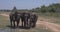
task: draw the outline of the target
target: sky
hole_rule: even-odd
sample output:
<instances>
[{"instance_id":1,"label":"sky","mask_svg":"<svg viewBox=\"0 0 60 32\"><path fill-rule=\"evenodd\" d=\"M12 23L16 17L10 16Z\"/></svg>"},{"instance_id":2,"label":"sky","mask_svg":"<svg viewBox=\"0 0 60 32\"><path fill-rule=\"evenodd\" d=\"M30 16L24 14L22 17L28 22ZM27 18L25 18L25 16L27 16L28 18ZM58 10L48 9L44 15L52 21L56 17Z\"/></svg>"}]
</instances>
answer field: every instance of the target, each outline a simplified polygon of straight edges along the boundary
<instances>
[{"instance_id":1,"label":"sky","mask_svg":"<svg viewBox=\"0 0 60 32\"><path fill-rule=\"evenodd\" d=\"M60 0L0 0L0 9L13 9L13 8L15 5L17 9L30 9L42 6L42 5L46 5L47 6L54 3L60 3Z\"/></svg>"}]
</instances>

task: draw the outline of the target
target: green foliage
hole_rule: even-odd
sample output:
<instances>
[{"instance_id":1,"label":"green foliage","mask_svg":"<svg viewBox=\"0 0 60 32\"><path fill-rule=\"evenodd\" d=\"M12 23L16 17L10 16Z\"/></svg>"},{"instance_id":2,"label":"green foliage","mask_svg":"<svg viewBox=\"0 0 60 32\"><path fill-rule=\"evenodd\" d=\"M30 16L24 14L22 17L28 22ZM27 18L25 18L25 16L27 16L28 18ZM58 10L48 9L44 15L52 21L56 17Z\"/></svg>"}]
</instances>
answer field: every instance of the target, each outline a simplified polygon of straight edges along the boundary
<instances>
[{"instance_id":1,"label":"green foliage","mask_svg":"<svg viewBox=\"0 0 60 32\"><path fill-rule=\"evenodd\" d=\"M53 8L48 11L50 12L56 12Z\"/></svg>"},{"instance_id":2,"label":"green foliage","mask_svg":"<svg viewBox=\"0 0 60 32\"><path fill-rule=\"evenodd\" d=\"M58 3L54 4L52 4L48 6L43 5L43 6L40 7L42 8L36 7L39 9L35 9L33 10L37 10L35 11L39 13L42 12L40 13L52 12L60 12L60 4Z\"/></svg>"}]
</instances>

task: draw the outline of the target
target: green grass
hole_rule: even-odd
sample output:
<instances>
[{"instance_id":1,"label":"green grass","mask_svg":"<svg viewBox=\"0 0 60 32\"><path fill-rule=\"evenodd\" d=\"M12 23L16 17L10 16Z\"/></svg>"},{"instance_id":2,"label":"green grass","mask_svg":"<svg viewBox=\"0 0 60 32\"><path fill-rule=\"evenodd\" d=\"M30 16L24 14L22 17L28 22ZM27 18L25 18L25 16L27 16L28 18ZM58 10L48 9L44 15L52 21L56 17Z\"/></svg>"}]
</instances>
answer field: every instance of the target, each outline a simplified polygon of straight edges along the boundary
<instances>
[{"instance_id":1,"label":"green grass","mask_svg":"<svg viewBox=\"0 0 60 32\"><path fill-rule=\"evenodd\" d=\"M9 24L9 22L8 17L5 17L0 15L0 28L5 28L7 24L8 26Z\"/></svg>"},{"instance_id":2,"label":"green grass","mask_svg":"<svg viewBox=\"0 0 60 32\"><path fill-rule=\"evenodd\" d=\"M38 27L29 29L18 29L20 28L15 29L11 29L12 32L16 31L14 32L21 32L19 31L24 32L53 32L49 29L45 29L45 27L43 26ZM7 25L10 25L9 18L4 16L1 16L0 14L0 28L4 29L3 30L7 28ZM43 30L43 28L44 28L44 29Z\"/></svg>"},{"instance_id":3,"label":"green grass","mask_svg":"<svg viewBox=\"0 0 60 32\"><path fill-rule=\"evenodd\" d=\"M56 17L60 18L60 13L39 13L40 16L44 16L51 17Z\"/></svg>"},{"instance_id":4,"label":"green grass","mask_svg":"<svg viewBox=\"0 0 60 32\"><path fill-rule=\"evenodd\" d=\"M40 13L39 16L42 17L40 16L47 18L53 18L57 20L53 20L52 24L53 23L60 24L60 13Z\"/></svg>"}]
</instances>

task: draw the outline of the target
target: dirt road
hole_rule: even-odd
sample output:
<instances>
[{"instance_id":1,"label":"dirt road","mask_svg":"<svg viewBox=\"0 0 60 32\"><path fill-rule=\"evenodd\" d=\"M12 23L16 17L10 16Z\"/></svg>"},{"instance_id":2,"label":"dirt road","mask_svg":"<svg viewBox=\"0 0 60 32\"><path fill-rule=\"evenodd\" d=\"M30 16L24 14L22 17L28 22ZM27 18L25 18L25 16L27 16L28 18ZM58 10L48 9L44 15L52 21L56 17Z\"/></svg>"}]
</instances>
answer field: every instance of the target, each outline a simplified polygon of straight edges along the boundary
<instances>
[{"instance_id":1,"label":"dirt road","mask_svg":"<svg viewBox=\"0 0 60 32\"><path fill-rule=\"evenodd\" d=\"M0 15L8 17L10 16L6 14L0 14Z\"/></svg>"},{"instance_id":2,"label":"dirt road","mask_svg":"<svg viewBox=\"0 0 60 32\"><path fill-rule=\"evenodd\" d=\"M37 23L35 24L39 25L43 25L46 26L47 30L48 28L55 32L60 32L60 25L48 22L49 21L52 19L48 19L41 17L39 17ZM0 14L0 15L8 17L10 15L4 14Z\"/></svg>"},{"instance_id":3,"label":"dirt road","mask_svg":"<svg viewBox=\"0 0 60 32\"><path fill-rule=\"evenodd\" d=\"M51 23L48 21L52 19L48 19L41 17L38 19L37 25L41 24L42 25L46 26L47 30L48 28L55 32L60 32L60 25L53 23ZM41 21L41 19L42 19L42 20Z\"/></svg>"},{"instance_id":4,"label":"dirt road","mask_svg":"<svg viewBox=\"0 0 60 32\"><path fill-rule=\"evenodd\" d=\"M52 23L46 22L42 21L44 22L38 22L37 25L40 24L46 26L46 29L48 29L48 28L55 32L60 32L60 25L59 25Z\"/></svg>"}]
</instances>

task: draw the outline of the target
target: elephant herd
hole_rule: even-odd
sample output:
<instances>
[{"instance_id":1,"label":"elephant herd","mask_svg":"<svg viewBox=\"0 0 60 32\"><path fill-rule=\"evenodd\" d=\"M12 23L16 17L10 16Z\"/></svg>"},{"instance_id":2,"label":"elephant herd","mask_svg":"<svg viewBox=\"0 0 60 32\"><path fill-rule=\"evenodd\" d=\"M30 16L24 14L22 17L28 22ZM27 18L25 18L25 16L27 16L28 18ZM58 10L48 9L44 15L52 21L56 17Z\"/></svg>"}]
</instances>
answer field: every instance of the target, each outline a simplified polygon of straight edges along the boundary
<instances>
[{"instance_id":1,"label":"elephant herd","mask_svg":"<svg viewBox=\"0 0 60 32\"><path fill-rule=\"evenodd\" d=\"M18 27L20 22L21 22L21 26L24 27L35 27L36 25L36 24L38 17L36 14L32 13L22 12L24 13L13 12L15 13L10 13L9 15L11 27L13 26L16 27L17 26ZM16 23L15 24L15 22L16 22Z\"/></svg>"}]
</instances>

